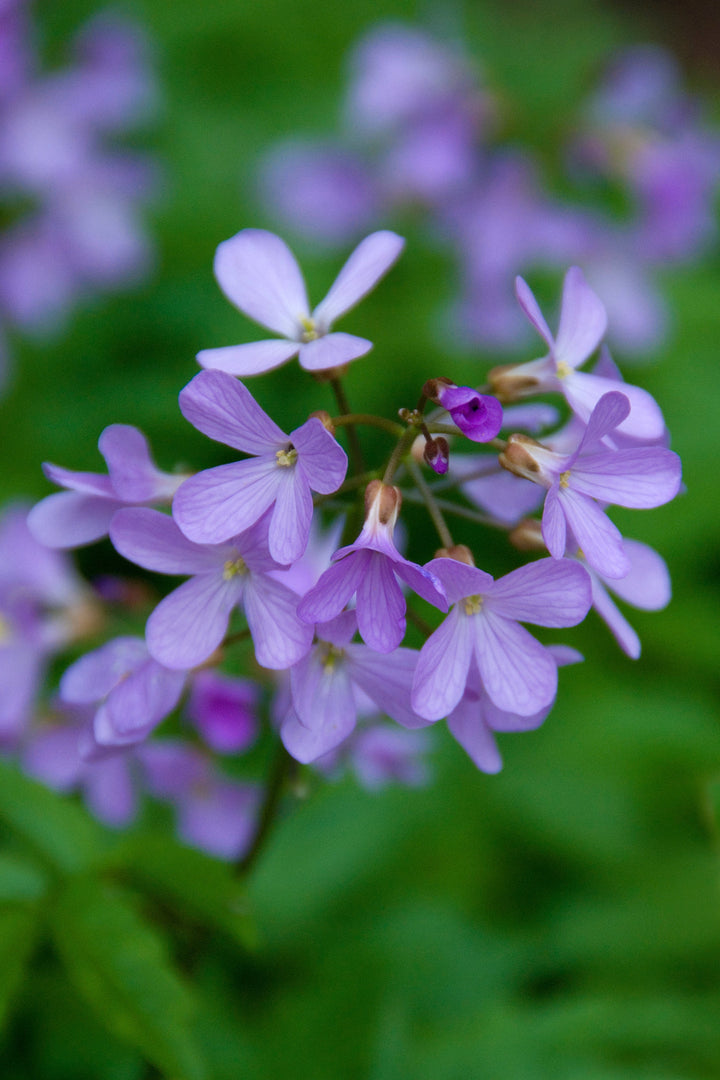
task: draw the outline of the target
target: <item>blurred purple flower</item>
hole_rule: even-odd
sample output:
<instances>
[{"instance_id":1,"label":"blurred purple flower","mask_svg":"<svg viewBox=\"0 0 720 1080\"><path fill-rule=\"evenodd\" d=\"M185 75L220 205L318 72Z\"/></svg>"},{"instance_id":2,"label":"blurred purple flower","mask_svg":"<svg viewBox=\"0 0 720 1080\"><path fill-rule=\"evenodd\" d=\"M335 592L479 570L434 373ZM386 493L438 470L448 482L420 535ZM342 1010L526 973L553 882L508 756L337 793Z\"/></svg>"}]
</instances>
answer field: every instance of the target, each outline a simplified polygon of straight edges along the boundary
<instances>
[{"instance_id":1,"label":"blurred purple flower","mask_svg":"<svg viewBox=\"0 0 720 1080\"><path fill-rule=\"evenodd\" d=\"M241 753L250 747L257 737L258 725L259 686L249 680L236 678L211 670L201 670L194 674L186 712L207 746L216 752L222 754Z\"/></svg>"}]
</instances>

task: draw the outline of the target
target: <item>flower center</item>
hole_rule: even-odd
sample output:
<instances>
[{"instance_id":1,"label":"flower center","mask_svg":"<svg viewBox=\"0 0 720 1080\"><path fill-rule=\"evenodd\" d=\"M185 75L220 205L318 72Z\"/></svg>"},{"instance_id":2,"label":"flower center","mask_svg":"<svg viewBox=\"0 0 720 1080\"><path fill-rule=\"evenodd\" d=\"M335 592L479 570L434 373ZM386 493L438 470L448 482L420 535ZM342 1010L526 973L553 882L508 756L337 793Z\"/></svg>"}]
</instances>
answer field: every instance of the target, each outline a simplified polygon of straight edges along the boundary
<instances>
[{"instance_id":1,"label":"flower center","mask_svg":"<svg viewBox=\"0 0 720 1080\"><path fill-rule=\"evenodd\" d=\"M317 339L319 335L315 322L311 317L302 317L299 322L303 328L301 339L303 343L308 343Z\"/></svg>"},{"instance_id":2,"label":"flower center","mask_svg":"<svg viewBox=\"0 0 720 1080\"><path fill-rule=\"evenodd\" d=\"M564 361L556 362L556 376L560 379L565 378L572 373L574 369Z\"/></svg>"},{"instance_id":3,"label":"flower center","mask_svg":"<svg viewBox=\"0 0 720 1080\"><path fill-rule=\"evenodd\" d=\"M12 638L12 630L9 621L0 614L0 646L9 643Z\"/></svg>"},{"instance_id":4,"label":"flower center","mask_svg":"<svg viewBox=\"0 0 720 1080\"><path fill-rule=\"evenodd\" d=\"M463 598L463 604L464 610L466 615L475 615L481 612L483 605L483 597L480 595L473 595Z\"/></svg>"},{"instance_id":5,"label":"flower center","mask_svg":"<svg viewBox=\"0 0 720 1080\"><path fill-rule=\"evenodd\" d=\"M278 450L276 453L276 462L279 467L291 467L296 463L298 456L297 450L290 444L286 449Z\"/></svg>"},{"instance_id":6,"label":"flower center","mask_svg":"<svg viewBox=\"0 0 720 1080\"><path fill-rule=\"evenodd\" d=\"M561 489L567 489L569 485L569 479L571 474L569 469L560 474L559 481L559 485Z\"/></svg>"},{"instance_id":7,"label":"flower center","mask_svg":"<svg viewBox=\"0 0 720 1080\"><path fill-rule=\"evenodd\" d=\"M321 642L319 649L319 659L325 671L332 671L337 661L345 655L345 649L328 642Z\"/></svg>"},{"instance_id":8,"label":"flower center","mask_svg":"<svg viewBox=\"0 0 720 1080\"><path fill-rule=\"evenodd\" d=\"M223 568L223 579L228 581L239 575L247 573L247 567L243 558L239 556L235 560L230 559L226 561Z\"/></svg>"}]
</instances>

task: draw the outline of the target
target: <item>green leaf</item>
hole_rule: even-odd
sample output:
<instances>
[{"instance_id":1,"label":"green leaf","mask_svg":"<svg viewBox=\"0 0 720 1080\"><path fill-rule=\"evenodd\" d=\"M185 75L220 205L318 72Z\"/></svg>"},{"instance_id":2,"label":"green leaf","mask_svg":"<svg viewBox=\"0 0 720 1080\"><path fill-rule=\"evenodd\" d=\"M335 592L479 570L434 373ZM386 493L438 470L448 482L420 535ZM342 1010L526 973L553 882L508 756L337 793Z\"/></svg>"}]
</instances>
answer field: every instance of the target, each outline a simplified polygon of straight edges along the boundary
<instances>
[{"instance_id":1,"label":"green leaf","mask_svg":"<svg viewBox=\"0 0 720 1080\"><path fill-rule=\"evenodd\" d=\"M11 1002L22 981L26 966L32 954L37 937L39 922L39 911L35 904L15 905L0 908L0 1025L4 1025Z\"/></svg>"},{"instance_id":2,"label":"green leaf","mask_svg":"<svg viewBox=\"0 0 720 1080\"><path fill-rule=\"evenodd\" d=\"M204 925L215 927L246 948L256 948L257 934L254 922L251 918L245 889L230 866L195 850L176 843L163 834L145 834L131 836L118 850L117 855L123 866L146 887L167 902L181 909L186 915Z\"/></svg>"},{"instance_id":3,"label":"green leaf","mask_svg":"<svg viewBox=\"0 0 720 1080\"><path fill-rule=\"evenodd\" d=\"M102 1021L116 1036L134 1046L162 1072L175 1080L203 1080L206 1072L199 1057L189 1025L193 1004L187 989L171 966L162 939L140 917L126 894L89 878L74 878L60 894L52 919L52 929L58 950L74 984Z\"/></svg>"},{"instance_id":4,"label":"green leaf","mask_svg":"<svg viewBox=\"0 0 720 1080\"><path fill-rule=\"evenodd\" d=\"M12 832L27 841L53 868L69 874L86 869L103 854L108 843L101 828L78 806L25 776L12 766L0 761L0 819L6 822Z\"/></svg>"},{"instance_id":5,"label":"green leaf","mask_svg":"<svg viewBox=\"0 0 720 1080\"><path fill-rule=\"evenodd\" d=\"M15 902L21 903L40 899L46 891L48 883L47 877L40 867L28 859L13 853L3 852L0 855L0 903Z\"/></svg>"}]
</instances>

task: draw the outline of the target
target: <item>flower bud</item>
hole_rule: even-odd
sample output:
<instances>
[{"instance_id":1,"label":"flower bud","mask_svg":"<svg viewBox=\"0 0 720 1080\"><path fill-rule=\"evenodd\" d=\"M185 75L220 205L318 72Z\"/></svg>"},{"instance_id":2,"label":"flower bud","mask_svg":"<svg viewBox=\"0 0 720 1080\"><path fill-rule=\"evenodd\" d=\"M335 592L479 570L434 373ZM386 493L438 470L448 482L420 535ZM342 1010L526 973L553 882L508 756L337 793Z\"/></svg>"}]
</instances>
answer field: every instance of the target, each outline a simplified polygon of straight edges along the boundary
<instances>
[{"instance_id":1,"label":"flower bud","mask_svg":"<svg viewBox=\"0 0 720 1080\"><path fill-rule=\"evenodd\" d=\"M423 396L437 404L441 404L439 395L446 388L455 386L451 379L443 377L436 378L427 380L423 387L422 392Z\"/></svg>"},{"instance_id":2,"label":"flower bud","mask_svg":"<svg viewBox=\"0 0 720 1080\"><path fill-rule=\"evenodd\" d=\"M541 523L538 519L525 518L509 533L508 539L515 548L521 551L546 551L546 546L542 536Z\"/></svg>"},{"instance_id":3,"label":"flower bud","mask_svg":"<svg viewBox=\"0 0 720 1080\"><path fill-rule=\"evenodd\" d=\"M538 385L538 379L522 370L527 365L510 364L495 367L488 373L488 380L493 393L501 402L506 403L517 401L533 393Z\"/></svg>"},{"instance_id":4,"label":"flower bud","mask_svg":"<svg viewBox=\"0 0 720 1080\"><path fill-rule=\"evenodd\" d=\"M368 485L365 491L365 518L367 522L373 519L375 523L382 525L389 525L393 529L402 503L401 491L396 487L384 484L379 480L373 480Z\"/></svg>"},{"instance_id":5,"label":"flower bud","mask_svg":"<svg viewBox=\"0 0 720 1080\"><path fill-rule=\"evenodd\" d=\"M332 422L332 418L328 412L324 410L317 410L312 412L311 411L309 418L315 418L319 419L325 428L334 436L335 434L335 427Z\"/></svg>"},{"instance_id":6,"label":"flower bud","mask_svg":"<svg viewBox=\"0 0 720 1080\"><path fill-rule=\"evenodd\" d=\"M447 473L449 465L449 448L448 441L442 436L438 436L427 441L424 448L423 456L424 460L434 472L439 475L443 475Z\"/></svg>"},{"instance_id":7,"label":"flower bud","mask_svg":"<svg viewBox=\"0 0 720 1080\"><path fill-rule=\"evenodd\" d=\"M458 544L451 547L438 549L435 554L435 558L450 558L470 566L475 566L474 559L470 550L465 544Z\"/></svg>"},{"instance_id":8,"label":"flower bud","mask_svg":"<svg viewBox=\"0 0 720 1080\"><path fill-rule=\"evenodd\" d=\"M520 477L537 481L541 470L539 465L532 453L531 448L541 446L537 441L526 435L516 433L509 436L506 448L498 456L499 463L502 467Z\"/></svg>"}]
</instances>

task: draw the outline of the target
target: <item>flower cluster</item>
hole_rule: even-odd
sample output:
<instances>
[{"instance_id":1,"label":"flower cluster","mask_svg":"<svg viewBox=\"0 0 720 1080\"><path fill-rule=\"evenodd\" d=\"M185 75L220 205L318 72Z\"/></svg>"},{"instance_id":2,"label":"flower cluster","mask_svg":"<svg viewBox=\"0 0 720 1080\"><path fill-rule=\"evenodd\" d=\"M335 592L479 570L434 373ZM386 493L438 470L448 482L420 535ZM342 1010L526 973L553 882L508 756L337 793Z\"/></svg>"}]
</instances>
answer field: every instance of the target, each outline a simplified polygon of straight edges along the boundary
<instances>
[{"instance_id":1,"label":"flower cluster","mask_svg":"<svg viewBox=\"0 0 720 1080\"><path fill-rule=\"evenodd\" d=\"M34 47L35 37L24 0L7 0L0 13L0 198L4 224L0 239L0 336L8 326L31 332L51 332L60 327L79 300L100 290L114 289L134 281L152 262L152 245L142 222L142 209L155 187L155 167L145 156L112 144L116 138L148 117L156 94L145 42L137 27L115 16L100 14L83 26L74 40L71 64L62 70L44 74ZM3 349L0 345L0 382L4 373Z\"/></svg>"},{"instance_id":2,"label":"flower cluster","mask_svg":"<svg viewBox=\"0 0 720 1080\"><path fill-rule=\"evenodd\" d=\"M420 209L430 220L432 232L454 253L461 289L450 316L456 334L495 350L515 347L521 337L510 286L514 274L542 267L557 271L571 263L581 263L610 311L612 340L627 352L648 352L664 333L667 316L655 279L655 268L698 258L715 235L714 204L720 167L720 137L706 123L697 102L688 97L672 57L657 47L637 47L618 55L594 93L578 106L577 117L551 170L504 138L502 102L480 79L470 59L458 45L446 43L404 23L380 24L358 41L349 60L340 138L333 141L280 143L269 153L262 170L262 194L267 206L286 227L328 246L340 245L381 223L396 222L403 211ZM599 185L610 185L629 210L624 217L589 207ZM544 170L563 175L564 187L575 192L573 203L553 197L540 180Z\"/></svg>"},{"instance_id":3,"label":"flower cluster","mask_svg":"<svg viewBox=\"0 0 720 1080\"><path fill-rule=\"evenodd\" d=\"M219 246L215 267L220 287L241 311L279 335L266 341L207 349L198 356L202 369L179 394L185 420L239 458L189 476L163 472L155 465L143 433L127 425L111 425L99 437L108 475L44 466L48 478L64 488L25 512L7 514L0 537L0 565L14 568L0 583L0 664L11 693L2 702L2 735L30 772L61 790L79 788L98 817L118 826L134 818L142 789L174 807L182 837L226 859L251 853L261 817L262 786L226 773L216 759L248 753L268 716L290 759L331 777L349 765L367 786L426 781L427 728L442 720L478 768L491 773L502 767L496 733L529 731L544 722L557 697L559 668L583 660L568 644L540 640L527 626L564 630L580 623L594 606L629 656L639 656L639 640L606 590L641 608L661 608L670 598L667 572L660 556L638 541L624 538L607 514L612 505L646 509L668 503L681 488L680 459L669 449L661 409L645 390L625 383L604 346L606 309L577 266L566 273L557 333L553 335L528 285L518 278L517 299L547 350L538 360L492 369L487 387L458 386L447 376L430 377L418 389L417 405L398 409L399 421L369 414L315 412L289 432L273 421L238 375L248 376L294 358L342 402L345 365L373 348L370 341L332 330L332 323L370 291L398 258L404 242L392 232L373 233L352 253L324 301L310 311L300 266L279 236L249 228ZM119 555L148 572L186 578L151 607L143 637L112 616L115 603L128 615L149 607L148 592L105 581L91 594L73 577L59 549L92 542L108 534ZM455 543L446 519L455 512L499 527L531 560L497 579L476 565L481 543ZM63 672L56 697L34 709L38 671L51 653L86 631L96 636L102 611L110 632ZM423 503L440 541L424 565L405 554L399 521L404 500ZM367 470L357 432L364 424L377 428L392 439L386 460ZM244 678L226 670L236 649L248 657ZM554 392L567 419L552 405L527 399ZM600 349L593 373L578 370ZM446 497L457 491L479 509ZM352 530L363 492L362 525ZM352 466L339 440L347 433ZM168 736L154 738L157 728L169 724Z\"/></svg>"}]
</instances>

